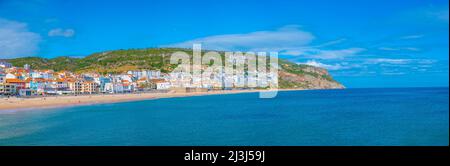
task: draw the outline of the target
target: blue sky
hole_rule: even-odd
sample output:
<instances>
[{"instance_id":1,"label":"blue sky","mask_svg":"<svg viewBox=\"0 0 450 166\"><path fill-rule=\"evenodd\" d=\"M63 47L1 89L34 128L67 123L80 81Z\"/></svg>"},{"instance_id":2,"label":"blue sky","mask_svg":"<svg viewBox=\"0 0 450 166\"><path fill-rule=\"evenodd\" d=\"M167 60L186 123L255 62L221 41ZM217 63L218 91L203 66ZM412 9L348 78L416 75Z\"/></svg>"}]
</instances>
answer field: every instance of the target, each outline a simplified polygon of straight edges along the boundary
<instances>
[{"instance_id":1,"label":"blue sky","mask_svg":"<svg viewBox=\"0 0 450 166\"><path fill-rule=\"evenodd\" d=\"M429 86L448 86L449 24L448 1L438 0L421 1L417 0L399 0L395 1L371 0L354 1L348 0L289 1L285 0L249 1L230 0L226 1L178 1L162 0L158 1L146 0L109 1L103 0L30 0L26 1L8 0L0 0L0 59L28 56L54 57L59 56L70 56L81 57L97 52L118 49L158 47L189 47L193 43L203 43L203 48L223 50L256 51L278 51L281 57L297 62L327 68L336 79L348 87L406 87Z\"/></svg>"}]
</instances>

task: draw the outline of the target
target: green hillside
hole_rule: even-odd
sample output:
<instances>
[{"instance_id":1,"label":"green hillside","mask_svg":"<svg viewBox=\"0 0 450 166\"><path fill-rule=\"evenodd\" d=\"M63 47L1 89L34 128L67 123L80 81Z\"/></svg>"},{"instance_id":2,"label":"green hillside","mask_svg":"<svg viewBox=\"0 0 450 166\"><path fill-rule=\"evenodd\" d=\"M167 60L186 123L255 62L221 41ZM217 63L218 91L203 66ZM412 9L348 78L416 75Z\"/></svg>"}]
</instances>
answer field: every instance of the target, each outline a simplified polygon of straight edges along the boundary
<instances>
[{"instance_id":1,"label":"green hillside","mask_svg":"<svg viewBox=\"0 0 450 166\"><path fill-rule=\"evenodd\" d=\"M180 51L186 52L187 54L192 55L192 49L170 48L151 48L149 49L137 49L119 50L97 53L91 55L83 58L59 57L50 59L35 57L30 57L11 59L6 60L16 66L21 66L28 64L34 69L50 69L56 71L71 71L76 73L91 72L95 72L103 74L110 73L122 73L131 70L139 70L143 69L154 70L159 70L164 73L167 73L173 70L177 65L170 64L170 55L175 52ZM281 66L279 83L281 88L296 88L311 89L334 88L343 88L343 86L336 82L328 73L325 69L293 63L286 60L280 59L278 64ZM222 59L224 56L224 52L218 52L222 55Z\"/></svg>"}]
</instances>

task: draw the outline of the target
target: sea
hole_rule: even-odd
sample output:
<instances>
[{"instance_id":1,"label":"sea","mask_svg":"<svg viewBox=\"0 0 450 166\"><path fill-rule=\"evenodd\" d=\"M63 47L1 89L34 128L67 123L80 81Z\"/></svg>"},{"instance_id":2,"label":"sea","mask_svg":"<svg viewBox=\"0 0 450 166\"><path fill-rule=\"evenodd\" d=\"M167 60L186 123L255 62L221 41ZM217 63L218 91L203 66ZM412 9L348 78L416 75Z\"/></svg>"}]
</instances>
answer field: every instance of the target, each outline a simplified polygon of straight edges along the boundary
<instances>
[{"instance_id":1,"label":"sea","mask_svg":"<svg viewBox=\"0 0 450 166\"><path fill-rule=\"evenodd\" d=\"M0 111L0 146L171 146L449 146L449 87L442 88L382 88L327 90L279 91L277 97L267 99L259 98L259 93L249 93L156 99L150 100L58 108Z\"/></svg>"}]
</instances>

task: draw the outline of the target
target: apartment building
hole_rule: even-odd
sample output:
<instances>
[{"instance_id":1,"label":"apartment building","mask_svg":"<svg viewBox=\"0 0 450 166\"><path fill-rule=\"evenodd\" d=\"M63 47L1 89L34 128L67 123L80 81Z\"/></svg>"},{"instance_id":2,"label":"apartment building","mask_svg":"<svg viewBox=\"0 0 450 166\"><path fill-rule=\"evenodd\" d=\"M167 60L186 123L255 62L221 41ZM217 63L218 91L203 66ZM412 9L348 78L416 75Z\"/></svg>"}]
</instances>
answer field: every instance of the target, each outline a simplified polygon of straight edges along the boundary
<instances>
[{"instance_id":1,"label":"apartment building","mask_svg":"<svg viewBox=\"0 0 450 166\"><path fill-rule=\"evenodd\" d=\"M0 83L0 95L14 95L18 92L17 91L16 85L7 83Z\"/></svg>"}]
</instances>

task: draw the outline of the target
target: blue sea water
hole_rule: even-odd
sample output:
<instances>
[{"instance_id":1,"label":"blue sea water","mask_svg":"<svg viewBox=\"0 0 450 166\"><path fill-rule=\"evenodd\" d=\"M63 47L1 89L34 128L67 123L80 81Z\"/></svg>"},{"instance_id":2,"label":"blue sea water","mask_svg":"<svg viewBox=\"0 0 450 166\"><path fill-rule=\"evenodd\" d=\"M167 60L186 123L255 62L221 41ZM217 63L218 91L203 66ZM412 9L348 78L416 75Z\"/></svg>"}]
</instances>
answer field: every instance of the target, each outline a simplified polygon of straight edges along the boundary
<instances>
[{"instance_id":1,"label":"blue sea water","mask_svg":"<svg viewBox=\"0 0 450 166\"><path fill-rule=\"evenodd\" d=\"M25 111L0 111L0 145L164 145L197 145L201 146L212 145L292 145L297 146L334 145L409 145L449 145L449 88L391 88L389 89L360 89L293 91L280 92L275 99L259 99L257 93L203 96L180 98L172 98L132 102Z\"/></svg>"}]
</instances>

